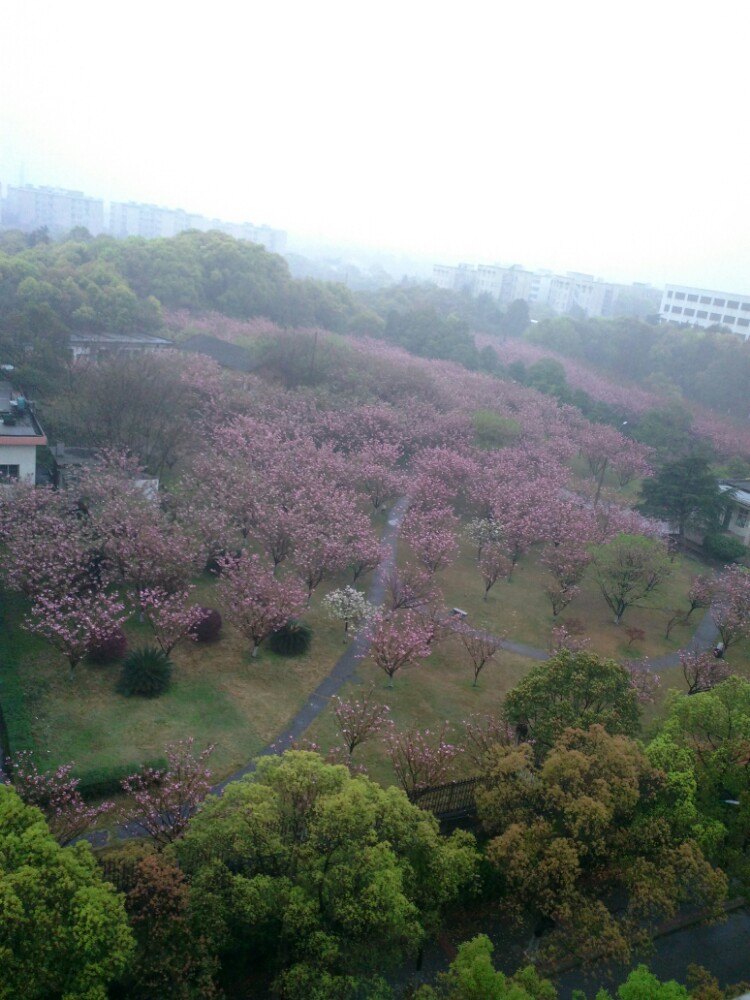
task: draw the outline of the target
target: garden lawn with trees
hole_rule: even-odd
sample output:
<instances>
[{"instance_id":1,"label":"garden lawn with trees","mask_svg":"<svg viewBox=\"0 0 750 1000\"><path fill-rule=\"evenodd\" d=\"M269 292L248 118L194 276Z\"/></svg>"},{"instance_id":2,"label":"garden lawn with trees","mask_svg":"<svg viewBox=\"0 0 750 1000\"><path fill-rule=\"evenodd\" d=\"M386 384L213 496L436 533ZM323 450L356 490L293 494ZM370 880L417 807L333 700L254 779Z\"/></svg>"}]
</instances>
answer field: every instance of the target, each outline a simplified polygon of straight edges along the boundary
<instances>
[{"instance_id":1,"label":"garden lawn with trees","mask_svg":"<svg viewBox=\"0 0 750 1000\"><path fill-rule=\"evenodd\" d=\"M24 380L49 399L44 418L49 436L95 446L98 459L59 490L14 483L0 493L0 573L3 589L0 694L10 755L0 796L0 951L12 993L139 999L273 995L288 1000L391 1000L390 975L407 976L442 932L458 951L446 975L420 977L419 998L553 1000L561 958L595 970L605 961L635 966L661 924L693 908L715 920L732 894L747 895L750 573L743 564L705 564L666 545L663 519L680 529L709 521L702 499L681 512L673 502L685 455L698 454L706 494L717 467L749 453L729 424L697 413L654 415L649 389L636 398L637 427L604 382L584 388L587 375L527 342L496 352L497 337L519 337L529 317L523 302L501 314L492 302L404 287L359 300L345 289L293 282L281 259L217 234L186 234L172 241L87 240L79 233L71 247L4 237L2 301L14 318L2 341ZM239 372L190 351L65 365L65 337L76 329L161 330L164 305L176 341L198 334L248 348ZM477 830L445 836L419 796L436 785L470 775ZM705 974L691 991L636 968L617 996L721 998ZM221 782L281 736L301 707L312 724L289 751L278 745L239 781ZM344 653L345 682L328 700L309 697ZM83 836L96 824L98 845L124 820L127 844L110 841L98 864ZM709 610L726 655L712 656L713 630L701 629L701 647L684 649ZM145 473L161 477L157 493L141 488ZM492 338L477 349L472 329Z\"/></svg>"}]
</instances>

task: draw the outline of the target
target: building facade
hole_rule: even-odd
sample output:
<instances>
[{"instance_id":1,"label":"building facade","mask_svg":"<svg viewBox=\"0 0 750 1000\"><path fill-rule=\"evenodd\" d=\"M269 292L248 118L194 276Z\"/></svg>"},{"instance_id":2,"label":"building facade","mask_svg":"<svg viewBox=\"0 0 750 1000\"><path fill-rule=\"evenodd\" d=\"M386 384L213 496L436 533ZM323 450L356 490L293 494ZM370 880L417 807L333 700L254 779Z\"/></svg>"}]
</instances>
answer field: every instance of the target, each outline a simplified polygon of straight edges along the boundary
<instances>
[{"instance_id":1,"label":"building facade","mask_svg":"<svg viewBox=\"0 0 750 1000\"><path fill-rule=\"evenodd\" d=\"M283 253L286 246L286 232L263 225L258 226L248 223L234 223L187 212L181 209L171 209L151 204L131 202L111 202L109 232L117 238L140 237L148 239L172 237L182 232L193 229L204 232L219 231L238 239L247 240L261 245L271 252Z\"/></svg>"},{"instance_id":2,"label":"building facade","mask_svg":"<svg viewBox=\"0 0 750 1000\"><path fill-rule=\"evenodd\" d=\"M518 299L545 306L557 314L590 317L611 315L618 289L627 287L604 282L591 275L570 272L560 275L547 270L532 271L519 265L478 265L460 264L456 266L434 265L433 280L439 287L454 290L470 289L475 295L487 294L504 306Z\"/></svg>"},{"instance_id":3,"label":"building facade","mask_svg":"<svg viewBox=\"0 0 750 1000\"><path fill-rule=\"evenodd\" d=\"M37 420L31 403L8 382L3 380L0 385L0 485L20 481L34 483L36 478L36 462L37 448L47 444L47 438Z\"/></svg>"},{"instance_id":4,"label":"building facade","mask_svg":"<svg viewBox=\"0 0 750 1000\"><path fill-rule=\"evenodd\" d=\"M46 227L52 235L64 234L77 227L86 228L93 236L104 232L104 201L89 197L80 192L48 187L35 187L31 185L17 186L8 185L2 208L2 221L5 228L16 228L26 232Z\"/></svg>"},{"instance_id":5,"label":"building facade","mask_svg":"<svg viewBox=\"0 0 750 1000\"><path fill-rule=\"evenodd\" d=\"M667 285L662 297L659 313L660 319L664 321L704 328L720 325L746 338L750 335L750 296L685 286Z\"/></svg>"}]
</instances>

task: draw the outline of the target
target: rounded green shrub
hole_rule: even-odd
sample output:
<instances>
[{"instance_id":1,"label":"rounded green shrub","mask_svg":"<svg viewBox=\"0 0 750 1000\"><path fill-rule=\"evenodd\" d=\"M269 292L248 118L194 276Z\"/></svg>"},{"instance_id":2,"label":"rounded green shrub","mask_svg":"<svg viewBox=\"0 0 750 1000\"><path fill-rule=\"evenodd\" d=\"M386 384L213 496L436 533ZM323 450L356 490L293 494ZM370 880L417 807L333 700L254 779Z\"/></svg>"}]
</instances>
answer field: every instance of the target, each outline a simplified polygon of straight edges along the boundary
<instances>
[{"instance_id":1,"label":"rounded green shrub","mask_svg":"<svg viewBox=\"0 0 750 1000\"><path fill-rule=\"evenodd\" d=\"M211 642L216 641L219 637L222 625L222 617L218 610L207 607L201 607L202 616L191 629L191 633L198 642Z\"/></svg>"},{"instance_id":2,"label":"rounded green shrub","mask_svg":"<svg viewBox=\"0 0 750 1000\"><path fill-rule=\"evenodd\" d=\"M748 554L748 550L739 539L731 535L719 532L707 533L703 541L704 552L710 557L723 562L734 562L738 561Z\"/></svg>"},{"instance_id":3,"label":"rounded green shrub","mask_svg":"<svg viewBox=\"0 0 750 1000\"><path fill-rule=\"evenodd\" d=\"M269 645L272 651L283 656L299 656L308 652L312 641L313 631L310 626L296 619L291 619L283 627L272 634L269 639Z\"/></svg>"},{"instance_id":4,"label":"rounded green shrub","mask_svg":"<svg viewBox=\"0 0 750 1000\"><path fill-rule=\"evenodd\" d=\"M165 692L170 685L173 663L162 650L156 647L147 646L131 651L125 659L117 687L118 692L126 696L157 697Z\"/></svg>"}]
</instances>

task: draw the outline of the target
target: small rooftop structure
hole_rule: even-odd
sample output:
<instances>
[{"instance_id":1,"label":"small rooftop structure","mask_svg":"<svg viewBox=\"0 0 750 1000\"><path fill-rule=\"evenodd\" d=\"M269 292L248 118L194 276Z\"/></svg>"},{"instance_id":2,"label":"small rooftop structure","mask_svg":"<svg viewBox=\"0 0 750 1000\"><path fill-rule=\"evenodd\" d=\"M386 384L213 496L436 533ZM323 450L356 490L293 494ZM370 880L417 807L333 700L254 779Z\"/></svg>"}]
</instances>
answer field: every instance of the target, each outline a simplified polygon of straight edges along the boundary
<instances>
[{"instance_id":1,"label":"small rooftop structure","mask_svg":"<svg viewBox=\"0 0 750 1000\"><path fill-rule=\"evenodd\" d=\"M36 477L36 448L47 444L47 438L35 415L34 404L6 380L0 380L0 481L19 480L34 482Z\"/></svg>"},{"instance_id":2,"label":"small rooftop structure","mask_svg":"<svg viewBox=\"0 0 750 1000\"><path fill-rule=\"evenodd\" d=\"M172 347L174 342L165 338L148 335L134 334L92 333L78 333L69 335L69 344L74 360L84 357L95 358L103 355L118 354L128 354L154 351Z\"/></svg>"}]
</instances>

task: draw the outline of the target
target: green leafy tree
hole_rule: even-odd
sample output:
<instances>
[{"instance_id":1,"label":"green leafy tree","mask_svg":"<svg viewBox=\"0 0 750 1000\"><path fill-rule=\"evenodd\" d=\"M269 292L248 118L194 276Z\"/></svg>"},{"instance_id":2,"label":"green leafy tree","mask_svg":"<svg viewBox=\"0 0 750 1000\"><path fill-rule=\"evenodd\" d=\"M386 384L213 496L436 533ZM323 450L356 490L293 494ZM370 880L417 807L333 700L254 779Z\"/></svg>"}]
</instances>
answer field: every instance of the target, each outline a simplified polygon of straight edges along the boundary
<instances>
[{"instance_id":1,"label":"green leafy tree","mask_svg":"<svg viewBox=\"0 0 750 1000\"><path fill-rule=\"evenodd\" d=\"M511 302L501 320L501 330L506 336L519 337L529 326L530 321L528 303L523 299L518 299Z\"/></svg>"},{"instance_id":2,"label":"green leafy tree","mask_svg":"<svg viewBox=\"0 0 750 1000\"><path fill-rule=\"evenodd\" d=\"M638 605L654 593L671 574L672 568L666 547L662 542L639 535L621 533L610 542L596 547L593 554L593 564L598 585L607 605L613 613L615 623L619 624L628 608Z\"/></svg>"},{"instance_id":3,"label":"green leafy tree","mask_svg":"<svg viewBox=\"0 0 750 1000\"><path fill-rule=\"evenodd\" d=\"M706 906L717 916L727 888L726 877L706 860L698 844L687 837L662 809L666 793L664 776L650 764L639 745L626 736L608 734L601 725L586 730L568 729L541 763L536 763L531 746L496 746L487 757L485 780L475 791L479 815L490 840L486 853L496 872L498 903L505 916L523 925L530 921L539 934L547 929L539 944L543 962L571 956L583 962L606 960L629 962L634 949L647 946L658 922L677 913L686 904Z\"/></svg>"},{"instance_id":4,"label":"green leafy tree","mask_svg":"<svg viewBox=\"0 0 750 1000\"><path fill-rule=\"evenodd\" d=\"M528 967L509 977L495 969L492 960L494 946L486 935L481 934L470 940L461 944L448 972L440 976L435 987L426 986L417 991L416 1000L556 1000L558 994L551 982L540 977L533 967Z\"/></svg>"},{"instance_id":5,"label":"green leafy tree","mask_svg":"<svg viewBox=\"0 0 750 1000\"><path fill-rule=\"evenodd\" d=\"M409 803L405 795L395 788L384 789L363 776L352 776L345 767L327 764L316 754L291 750L280 757L262 757L254 774L227 786L222 797L209 798L172 849L192 885L193 903L217 949L241 962L262 955L280 983L309 982L314 970L319 980L372 976L410 955L416 955L426 939L439 928L443 911L471 886L477 859L473 838L463 831L441 838L435 818Z\"/></svg>"},{"instance_id":6,"label":"green leafy tree","mask_svg":"<svg viewBox=\"0 0 750 1000\"><path fill-rule=\"evenodd\" d=\"M537 755L545 754L568 727L584 728L599 723L611 734L635 735L639 725L639 710L637 694L628 671L614 660L602 658L591 652L562 650L549 660L535 666L507 696L504 705L504 717L526 739L533 741Z\"/></svg>"},{"instance_id":7,"label":"green leafy tree","mask_svg":"<svg viewBox=\"0 0 750 1000\"><path fill-rule=\"evenodd\" d=\"M750 862L747 832L750 824L750 681L734 676L708 690L692 695L675 695L670 699L662 729L647 749L649 757L665 770L673 790L673 806L708 852L745 885L750 885Z\"/></svg>"},{"instance_id":8,"label":"green leafy tree","mask_svg":"<svg viewBox=\"0 0 750 1000\"><path fill-rule=\"evenodd\" d=\"M684 544L686 530L692 528L707 531L717 526L726 507L727 498L720 490L707 458L702 455L693 453L665 462L652 477L642 483L640 508L644 513L667 520L677 533L680 544Z\"/></svg>"},{"instance_id":9,"label":"green leafy tree","mask_svg":"<svg viewBox=\"0 0 750 1000\"><path fill-rule=\"evenodd\" d=\"M690 1000L690 994L686 988L673 980L667 981L661 981L644 965L640 965L629 974L626 981L618 989L616 995L617 1000ZM611 994L605 990L600 990L596 996L596 1000L612 1000Z\"/></svg>"},{"instance_id":10,"label":"green leafy tree","mask_svg":"<svg viewBox=\"0 0 750 1000\"><path fill-rule=\"evenodd\" d=\"M71 847L59 847L39 810L25 805L11 788L0 784L0 999L8 1000L63 997L67 1000L106 1000L108 985L125 969L134 946L122 899L104 879L87 843L79 843Z\"/></svg>"}]
</instances>

